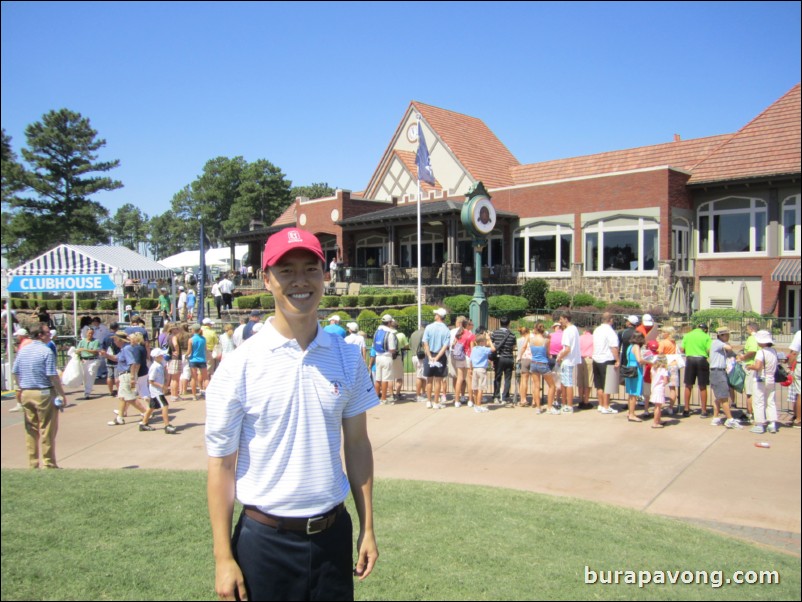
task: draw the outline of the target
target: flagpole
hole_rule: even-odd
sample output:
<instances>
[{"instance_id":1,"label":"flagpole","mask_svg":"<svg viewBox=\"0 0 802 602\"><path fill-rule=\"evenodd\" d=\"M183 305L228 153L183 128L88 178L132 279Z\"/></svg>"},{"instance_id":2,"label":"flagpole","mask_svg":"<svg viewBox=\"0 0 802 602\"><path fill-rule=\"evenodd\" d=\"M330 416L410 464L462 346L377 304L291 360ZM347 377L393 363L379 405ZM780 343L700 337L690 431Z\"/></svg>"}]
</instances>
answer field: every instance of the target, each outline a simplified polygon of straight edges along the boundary
<instances>
[{"instance_id":1,"label":"flagpole","mask_svg":"<svg viewBox=\"0 0 802 602\"><path fill-rule=\"evenodd\" d=\"M422 303L421 299L422 285L422 265L421 256L422 238L421 215L421 191L420 174L418 174L417 181L417 267L417 301L418 329L422 328ZM420 115L418 115L418 130L420 133ZM420 140L417 142L420 144Z\"/></svg>"}]
</instances>

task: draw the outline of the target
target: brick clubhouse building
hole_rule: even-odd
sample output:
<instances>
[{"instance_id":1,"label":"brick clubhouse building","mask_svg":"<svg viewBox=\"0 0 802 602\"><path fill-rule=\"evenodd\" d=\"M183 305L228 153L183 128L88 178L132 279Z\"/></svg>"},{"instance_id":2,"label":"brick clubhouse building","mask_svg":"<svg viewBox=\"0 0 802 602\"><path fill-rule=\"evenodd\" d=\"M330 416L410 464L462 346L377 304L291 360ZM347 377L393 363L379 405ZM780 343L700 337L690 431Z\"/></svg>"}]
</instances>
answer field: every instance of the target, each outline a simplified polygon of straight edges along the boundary
<instances>
[{"instance_id":1,"label":"brick clubhouse building","mask_svg":"<svg viewBox=\"0 0 802 602\"><path fill-rule=\"evenodd\" d=\"M535 277L547 279L552 290L586 292L606 301L637 300L645 307L668 307L675 288L684 291L695 309L737 307L739 297L748 296L753 310L799 321L800 291L800 87L799 83L736 133L693 139L531 164L521 164L481 120L414 101L408 106L364 192L337 191L333 197L316 199L298 198L272 225L235 234L229 243L251 245L250 257L259 258L266 235L293 224L319 234L329 259L339 260L338 278L377 284L407 284L417 280L417 248L420 243L424 282L454 285L473 282L471 242L459 219L466 191L479 180L488 188L498 217L484 253L485 278L491 282L516 284ZM418 115L437 182L432 186L422 183L422 239L418 241L416 226L417 183L415 161Z\"/></svg>"}]
</instances>

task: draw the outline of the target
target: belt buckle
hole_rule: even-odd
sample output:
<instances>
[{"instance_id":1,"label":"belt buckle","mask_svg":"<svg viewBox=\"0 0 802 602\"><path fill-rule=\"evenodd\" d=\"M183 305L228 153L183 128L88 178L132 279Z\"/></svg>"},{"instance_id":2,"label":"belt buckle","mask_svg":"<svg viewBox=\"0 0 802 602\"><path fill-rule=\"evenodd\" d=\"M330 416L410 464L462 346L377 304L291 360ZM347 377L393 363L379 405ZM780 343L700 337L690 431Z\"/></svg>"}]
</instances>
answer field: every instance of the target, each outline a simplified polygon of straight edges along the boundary
<instances>
[{"instance_id":1,"label":"belt buckle","mask_svg":"<svg viewBox=\"0 0 802 602\"><path fill-rule=\"evenodd\" d=\"M307 535L312 535L320 533L324 530L326 526L325 522L327 518L323 515L307 519L306 532ZM317 522L320 523L320 528L314 528L312 524Z\"/></svg>"}]
</instances>

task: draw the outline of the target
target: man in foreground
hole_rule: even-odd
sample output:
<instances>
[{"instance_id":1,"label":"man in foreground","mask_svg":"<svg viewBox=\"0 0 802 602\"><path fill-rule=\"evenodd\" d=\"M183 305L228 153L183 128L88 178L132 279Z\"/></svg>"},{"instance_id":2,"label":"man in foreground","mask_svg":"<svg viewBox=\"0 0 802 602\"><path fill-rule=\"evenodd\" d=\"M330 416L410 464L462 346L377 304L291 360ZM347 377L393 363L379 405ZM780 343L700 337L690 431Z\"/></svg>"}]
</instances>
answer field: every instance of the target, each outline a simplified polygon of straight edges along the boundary
<instances>
[{"instance_id":1,"label":"man in foreground","mask_svg":"<svg viewBox=\"0 0 802 602\"><path fill-rule=\"evenodd\" d=\"M324 257L319 240L309 232L290 227L271 236L265 246L263 266L266 288L275 296L276 314L262 329L225 358L207 391L208 502L214 546L216 592L222 600L353 599L353 575L363 579L370 574L378 556L373 526L373 454L366 426L366 411L378 403L365 365L356 348L319 328L316 312L324 290ZM343 504L350 486L359 519L356 566L352 563L352 522ZM235 497L245 506L232 538L231 527ZM341 441L345 460L345 473L340 458Z\"/></svg>"},{"instance_id":2,"label":"man in foreground","mask_svg":"<svg viewBox=\"0 0 802 602\"><path fill-rule=\"evenodd\" d=\"M39 468L39 461L41 457L44 468L58 468L55 451L55 440L58 428L58 409L55 404L56 395L66 398L56 367L56 358L46 344L50 341L50 331L46 324L41 324L30 331L30 335L32 343L21 349L15 359L13 367L13 373L20 391L25 421L26 442L30 468Z\"/></svg>"}]
</instances>

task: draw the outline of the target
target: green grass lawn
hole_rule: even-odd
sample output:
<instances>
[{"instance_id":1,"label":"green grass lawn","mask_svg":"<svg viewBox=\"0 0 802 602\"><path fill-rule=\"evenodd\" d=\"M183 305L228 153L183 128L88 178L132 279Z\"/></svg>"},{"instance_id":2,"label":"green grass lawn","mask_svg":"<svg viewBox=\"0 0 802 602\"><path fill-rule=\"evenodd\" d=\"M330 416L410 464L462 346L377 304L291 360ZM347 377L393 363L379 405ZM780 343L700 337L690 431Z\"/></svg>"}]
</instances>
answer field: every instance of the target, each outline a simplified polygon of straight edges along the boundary
<instances>
[{"instance_id":1,"label":"green grass lawn","mask_svg":"<svg viewBox=\"0 0 802 602\"><path fill-rule=\"evenodd\" d=\"M679 522L588 502L501 489L404 481L379 481L376 486L376 524L381 558L372 576L355 588L358 600L636 599L699 600L765 599L770 600L799 600L800 559L715 534ZM73 470L51 471L2 470L2 600L214 600L210 531L206 512L205 473L180 471ZM586 565L592 571L720 571L724 580L737 571L776 571L781 581L775 585L650 585L643 587L621 583L617 585L585 584Z\"/></svg>"}]
</instances>

